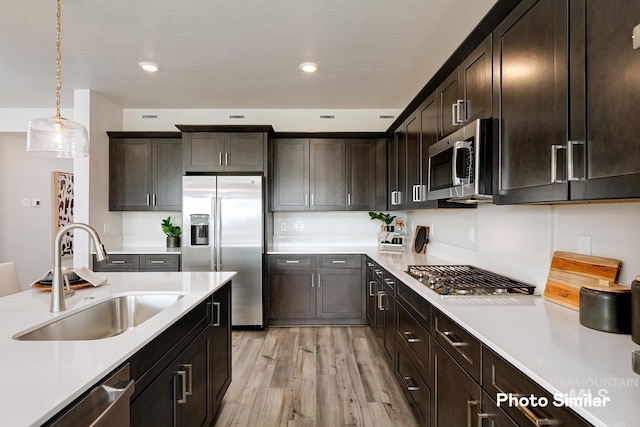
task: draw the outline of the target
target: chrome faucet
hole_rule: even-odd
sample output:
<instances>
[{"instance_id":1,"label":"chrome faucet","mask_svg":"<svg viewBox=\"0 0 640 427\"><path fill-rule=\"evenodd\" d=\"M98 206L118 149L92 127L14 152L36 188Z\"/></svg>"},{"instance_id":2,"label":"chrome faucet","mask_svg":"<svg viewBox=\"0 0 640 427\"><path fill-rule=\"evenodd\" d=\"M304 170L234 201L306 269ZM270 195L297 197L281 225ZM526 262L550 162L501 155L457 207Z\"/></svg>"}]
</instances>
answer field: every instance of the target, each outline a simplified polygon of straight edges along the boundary
<instances>
[{"instance_id":1,"label":"chrome faucet","mask_svg":"<svg viewBox=\"0 0 640 427\"><path fill-rule=\"evenodd\" d=\"M54 261L51 299L50 312L55 313L66 310L64 284L64 279L61 264L61 244L63 236L70 230L76 228L85 230L92 237L96 252L96 258L99 262L108 258L106 251L95 229L88 225L83 223L72 223L59 230L54 239Z\"/></svg>"}]
</instances>

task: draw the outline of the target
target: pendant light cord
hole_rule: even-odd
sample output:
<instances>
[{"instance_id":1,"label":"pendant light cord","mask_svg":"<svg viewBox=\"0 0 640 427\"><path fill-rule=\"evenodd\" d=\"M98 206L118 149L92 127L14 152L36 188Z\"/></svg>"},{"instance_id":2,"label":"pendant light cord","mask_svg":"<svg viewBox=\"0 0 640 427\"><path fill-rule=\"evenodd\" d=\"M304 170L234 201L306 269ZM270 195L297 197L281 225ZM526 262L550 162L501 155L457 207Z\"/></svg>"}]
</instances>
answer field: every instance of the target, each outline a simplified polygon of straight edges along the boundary
<instances>
[{"instance_id":1,"label":"pendant light cord","mask_svg":"<svg viewBox=\"0 0 640 427\"><path fill-rule=\"evenodd\" d=\"M61 0L57 0L57 31L56 46L57 50L56 65L56 79L57 83L56 90L56 118L61 118L60 106L61 102L60 99L61 85L62 87L61 78Z\"/></svg>"}]
</instances>

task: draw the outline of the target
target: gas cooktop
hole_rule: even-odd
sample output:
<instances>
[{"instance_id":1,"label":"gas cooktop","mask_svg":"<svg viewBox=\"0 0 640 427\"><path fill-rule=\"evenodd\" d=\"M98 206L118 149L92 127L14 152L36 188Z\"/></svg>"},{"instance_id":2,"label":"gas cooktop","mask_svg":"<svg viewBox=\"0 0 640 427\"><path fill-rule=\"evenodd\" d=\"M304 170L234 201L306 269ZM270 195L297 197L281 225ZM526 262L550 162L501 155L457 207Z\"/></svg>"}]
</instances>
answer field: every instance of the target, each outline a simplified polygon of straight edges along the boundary
<instances>
[{"instance_id":1,"label":"gas cooktop","mask_svg":"<svg viewBox=\"0 0 640 427\"><path fill-rule=\"evenodd\" d=\"M495 295L516 294L529 295L533 294L535 287L468 265L409 265L406 272L441 295Z\"/></svg>"}]
</instances>

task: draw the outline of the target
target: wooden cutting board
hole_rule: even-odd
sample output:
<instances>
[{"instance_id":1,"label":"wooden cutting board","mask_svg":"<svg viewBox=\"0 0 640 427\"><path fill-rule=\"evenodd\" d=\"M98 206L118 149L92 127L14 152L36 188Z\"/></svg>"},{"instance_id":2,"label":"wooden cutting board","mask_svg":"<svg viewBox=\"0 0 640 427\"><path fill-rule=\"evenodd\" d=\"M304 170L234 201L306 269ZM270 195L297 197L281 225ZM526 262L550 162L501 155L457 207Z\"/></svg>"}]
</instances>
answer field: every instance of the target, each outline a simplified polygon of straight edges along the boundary
<instances>
[{"instance_id":1,"label":"wooden cutting board","mask_svg":"<svg viewBox=\"0 0 640 427\"><path fill-rule=\"evenodd\" d=\"M613 259L566 252L556 251L553 256L544 292L545 299L575 310L579 310L580 287L585 286L596 287L602 284L601 280L609 282L617 282L621 266L621 261Z\"/></svg>"}]
</instances>

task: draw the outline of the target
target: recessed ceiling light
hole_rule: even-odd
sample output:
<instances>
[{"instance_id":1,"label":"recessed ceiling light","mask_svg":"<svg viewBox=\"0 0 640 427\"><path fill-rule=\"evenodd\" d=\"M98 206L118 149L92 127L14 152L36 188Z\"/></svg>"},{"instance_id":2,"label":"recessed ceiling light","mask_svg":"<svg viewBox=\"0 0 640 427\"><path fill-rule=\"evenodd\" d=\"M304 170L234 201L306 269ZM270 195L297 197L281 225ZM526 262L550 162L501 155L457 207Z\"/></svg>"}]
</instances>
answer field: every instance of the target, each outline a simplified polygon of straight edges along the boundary
<instances>
[{"instance_id":1,"label":"recessed ceiling light","mask_svg":"<svg viewBox=\"0 0 640 427\"><path fill-rule=\"evenodd\" d=\"M307 73L312 73L316 71L317 69L317 64L310 62L307 62L300 64L299 67L301 70Z\"/></svg>"},{"instance_id":2,"label":"recessed ceiling light","mask_svg":"<svg viewBox=\"0 0 640 427\"><path fill-rule=\"evenodd\" d=\"M150 72L157 72L159 68L158 69L158 65L152 62L139 62L138 66L139 65L143 70Z\"/></svg>"}]
</instances>

